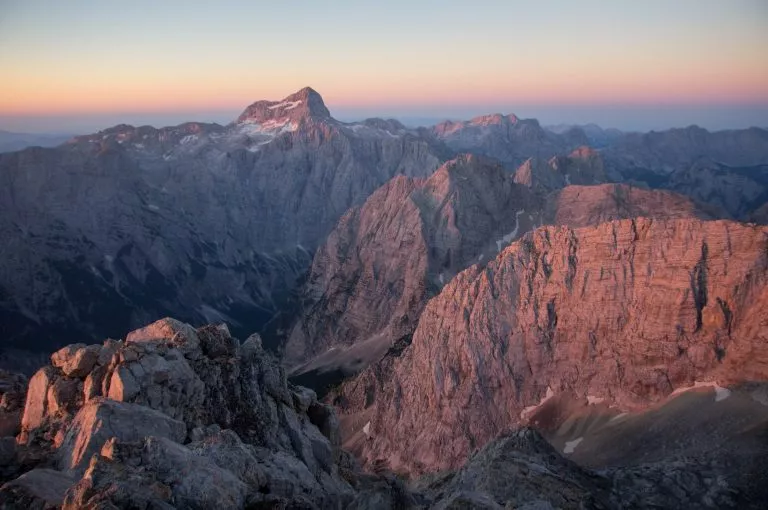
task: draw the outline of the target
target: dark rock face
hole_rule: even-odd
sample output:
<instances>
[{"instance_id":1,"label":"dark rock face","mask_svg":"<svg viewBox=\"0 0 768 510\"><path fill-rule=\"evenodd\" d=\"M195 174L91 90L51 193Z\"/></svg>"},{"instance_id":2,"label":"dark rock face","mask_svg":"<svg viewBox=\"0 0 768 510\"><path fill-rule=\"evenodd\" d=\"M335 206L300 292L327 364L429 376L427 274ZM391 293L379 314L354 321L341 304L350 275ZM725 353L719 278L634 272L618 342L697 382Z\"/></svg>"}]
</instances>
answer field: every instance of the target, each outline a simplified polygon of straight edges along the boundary
<instances>
[{"instance_id":1,"label":"dark rock face","mask_svg":"<svg viewBox=\"0 0 768 510\"><path fill-rule=\"evenodd\" d=\"M515 508L553 508L609 508L610 483L605 479L587 471L559 455L540 434L531 429L524 428L501 436L474 454L461 469L455 472L427 477L422 480L422 488L439 500L450 502L447 508L462 508L457 504L464 501L467 508L502 509L505 505ZM515 479L514 484L508 482Z\"/></svg>"},{"instance_id":2,"label":"dark rock face","mask_svg":"<svg viewBox=\"0 0 768 510\"><path fill-rule=\"evenodd\" d=\"M21 423L21 413L23 409L25 396L27 389L27 378L22 375L9 372L4 370L0 370L0 437L14 436L19 432Z\"/></svg>"},{"instance_id":3,"label":"dark rock face","mask_svg":"<svg viewBox=\"0 0 768 510\"><path fill-rule=\"evenodd\" d=\"M528 427L503 434L471 456L465 465L457 471L423 477L416 486L437 503L434 508L477 508L488 509L519 508L544 509L559 508L577 509L725 508L763 508L765 491L761 488L749 494L730 484L724 475L729 471L718 464L719 457L713 456L707 461L682 457L595 472L584 468L562 457L540 434ZM766 450L764 445L756 452L764 454ZM753 473L761 473L758 467Z\"/></svg>"},{"instance_id":4,"label":"dark rock face","mask_svg":"<svg viewBox=\"0 0 768 510\"><path fill-rule=\"evenodd\" d=\"M641 409L668 396L674 390L705 379L722 385L766 378L768 363L762 308L768 293L767 230L763 228L724 221L638 219L618 221L580 229L545 227L525 235L485 267L473 266L454 278L424 309L409 347L388 362L390 369L381 375L372 368L345 385L337 402L351 413L366 413L369 439L360 445L359 453L368 464L383 461L403 471L418 472L457 467L473 449L486 443L504 429L525 422L529 408L549 396L569 391L582 398L597 397L627 410ZM361 431L345 429L347 437Z\"/></svg>"},{"instance_id":5,"label":"dark rock face","mask_svg":"<svg viewBox=\"0 0 768 510\"><path fill-rule=\"evenodd\" d=\"M705 159L736 167L744 167L768 162L768 131L758 128L711 132L697 126L691 126L687 128L645 133L628 133L618 139L602 152L610 172L618 171L627 179L632 178L632 172L645 170L660 175L669 174L677 170L688 168L698 160Z\"/></svg>"},{"instance_id":6,"label":"dark rock face","mask_svg":"<svg viewBox=\"0 0 768 510\"><path fill-rule=\"evenodd\" d=\"M5 508L28 508L38 510L52 510L61 507L65 493L75 480L71 475L54 470L41 468L32 470L22 475L18 478L2 486L0 490L0 500Z\"/></svg>"},{"instance_id":7,"label":"dark rock face","mask_svg":"<svg viewBox=\"0 0 768 510\"><path fill-rule=\"evenodd\" d=\"M440 164L439 142L390 123L343 124L331 118L319 95L308 88L280 101L254 103L231 125L189 123L169 128L118 126L93 135L79 137L55 149L34 148L0 155L0 235L4 240L4 261L0 277L0 318L4 346L47 351L75 341L94 342L170 314L195 324L225 321L241 336L264 327L281 310L288 308L310 265L312 254L347 209L364 201L372 191L396 175L427 176Z\"/></svg>"},{"instance_id":8,"label":"dark rock face","mask_svg":"<svg viewBox=\"0 0 768 510\"><path fill-rule=\"evenodd\" d=\"M673 190L727 211L734 218L749 221L756 221L765 224L759 213L760 208L768 201L768 164L745 167L733 167L705 160L700 160L684 170L677 171L671 175L665 186Z\"/></svg>"}]
</instances>

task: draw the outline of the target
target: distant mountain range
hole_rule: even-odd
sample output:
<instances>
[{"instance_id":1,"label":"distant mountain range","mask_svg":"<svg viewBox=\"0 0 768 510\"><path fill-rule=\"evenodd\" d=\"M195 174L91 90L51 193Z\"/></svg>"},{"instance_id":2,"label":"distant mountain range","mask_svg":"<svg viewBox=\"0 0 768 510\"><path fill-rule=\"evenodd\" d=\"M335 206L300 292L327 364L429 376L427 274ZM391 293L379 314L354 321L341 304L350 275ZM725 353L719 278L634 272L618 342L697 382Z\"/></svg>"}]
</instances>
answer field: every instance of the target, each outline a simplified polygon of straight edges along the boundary
<instances>
[{"instance_id":1,"label":"distant mountain range","mask_svg":"<svg viewBox=\"0 0 768 510\"><path fill-rule=\"evenodd\" d=\"M495 113L465 121L447 121L429 128L408 128L395 120L371 119L351 124L334 120L319 94L308 87L280 101L256 101L229 125L190 123L161 129L120 125L95 134L75 137L55 148L29 148L0 155L0 231L6 241L0 284L0 305L5 345L46 349L70 340L106 337L168 313L195 323L226 319L238 332L268 328L271 345L279 346L290 336L304 277L321 271L318 261L309 262L350 207L361 207L376 189L398 174L417 179L429 177L441 164L466 151L498 160L510 174L513 212L524 209L516 236L557 217L546 195L569 185L627 181L635 186L671 189L718 210L714 216L759 219L768 191L768 132L757 129L711 133L698 128L643 134L604 131L595 126L561 126L546 130L536 120ZM490 208L499 225L474 225L476 231L514 230L515 218ZM472 257L458 254L453 246L444 279L466 267ZM417 199L422 216L445 200L455 200L460 187L441 198ZM611 143L598 151L582 149L599 138ZM490 184L479 173L472 180L479 189ZM459 201L455 214L463 219L468 202ZM431 283L441 271L429 269ZM409 309L409 325L419 316Z\"/></svg>"},{"instance_id":2,"label":"distant mountain range","mask_svg":"<svg viewBox=\"0 0 768 510\"><path fill-rule=\"evenodd\" d=\"M0 130L0 153L20 150L31 146L52 147L64 143L72 137L71 135L55 134L42 134L18 133Z\"/></svg>"}]
</instances>

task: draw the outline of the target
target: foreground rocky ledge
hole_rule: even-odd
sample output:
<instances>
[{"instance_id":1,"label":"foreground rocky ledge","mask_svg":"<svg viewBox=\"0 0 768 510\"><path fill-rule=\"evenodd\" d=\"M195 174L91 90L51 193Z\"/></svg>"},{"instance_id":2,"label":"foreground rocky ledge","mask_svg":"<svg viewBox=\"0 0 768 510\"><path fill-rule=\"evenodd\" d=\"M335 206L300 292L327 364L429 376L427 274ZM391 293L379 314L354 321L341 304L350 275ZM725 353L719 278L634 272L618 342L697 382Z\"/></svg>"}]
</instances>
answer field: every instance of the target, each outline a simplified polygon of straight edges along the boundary
<instances>
[{"instance_id":1,"label":"foreground rocky ledge","mask_svg":"<svg viewBox=\"0 0 768 510\"><path fill-rule=\"evenodd\" d=\"M0 509L103 509L240 508L311 509L470 508L491 509L727 507L744 503L727 485L711 477L707 467L683 462L613 469L596 473L563 458L537 431L527 428L506 432L475 454L457 471L429 475L408 485L388 473L364 473L340 446L339 424L332 408L318 401L313 391L288 384L283 370L254 334L241 344L223 325L195 328L172 319L164 319L127 335L124 341L106 340L103 345L72 344L51 355L51 363L31 377L21 413L26 379L0 373L0 415L18 435L0 439Z\"/></svg>"},{"instance_id":2,"label":"foreground rocky ledge","mask_svg":"<svg viewBox=\"0 0 768 510\"><path fill-rule=\"evenodd\" d=\"M339 507L355 500L355 479L353 462L339 448L338 424L331 408L317 401L313 391L287 385L283 369L263 348L257 334L242 343L231 337L226 326L207 326L197 329L172 319L164 319L127 335L124 341L106 340L103 345L70 345L51 355L51 364L42 368L31 378L14 451L6 455L5 479L21 475L4 485L0 493L3 508L31 507L36 508L239 508L259 504L328 508Z\"/></svg>"}]
</instances>

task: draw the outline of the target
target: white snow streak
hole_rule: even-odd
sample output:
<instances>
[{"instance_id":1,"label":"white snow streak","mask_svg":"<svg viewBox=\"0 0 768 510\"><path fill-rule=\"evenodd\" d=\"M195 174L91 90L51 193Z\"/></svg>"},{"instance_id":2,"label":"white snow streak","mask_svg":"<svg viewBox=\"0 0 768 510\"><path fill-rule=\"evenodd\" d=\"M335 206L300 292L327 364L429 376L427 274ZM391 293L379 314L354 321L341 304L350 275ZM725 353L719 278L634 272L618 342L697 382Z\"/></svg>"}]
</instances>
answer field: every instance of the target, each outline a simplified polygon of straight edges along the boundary
<instances>
[{"instance_id":1,"label":"white snow streak","mask_svg":"<svg viewBox=\"0 0 768 510\"><path fill-rule=\"evenodd\" d=\"M250 136L258 134L263 135L270 135L274 136L282 133L295 131L299 128L297 122L292 122L287 118L283 118L281 119L275 119L267 121L261 124L252 122L243 122L240 126L240 132Z\"/></svg>"},{"instance_id":2,"label":"white snow streak","mask_svg":"<svg viewBox=\"0 0 768 510\"><path fill-rule=\"evenodd\" d=\"M564 448L563 453L565 454L569 454L573 453L578 445L582 442L584 438L580 437L576 439L571 441L566 442Z\"/></svg>"},{"instance_id":3,"label":"white snow streak","mask_svg":"<svg viewBox=\"0 0 768 510\"><path fill-rule=\"evenodd\" d=\"M290 110L295 108L304 102L301 100L296 100L298 101L283 102L276 104L272 106L268 107L268 109L273 110L280 108L284 108L286 110Z\"/></svg>"},{"instance_id":4,"label":"white snow streak","mask_svg":"<svg viewBox=\"0 0 768 510\"><path fill-rule=\"evenodd\" d=\"M623 412L611 418L612 419L608 422L612 422L617 421L624 417L628 415L630 413Z\"/></svg>"},{"instance_id":5,"label":"white snow streak","mask_svg":"<svg viewBox=\"0 0 768 510\"><path fill-rule=\"evenodd\" d=\"M751 392L751 396L753 400L765 406L768 406L768 388L763 387L758 389Z\"/></svg>"},{"instance_id":6,"label":"white snow streak","mask_svg":"<svg viewBox=\"0 0 768 510\"><path fill-rule=\"evenodd\" d=\"M524 210L516 211L516 222L514 230L500 239L496 241L497 246L497 250L499 253L502 249L502 246L507 244L513 240L517 236L519 229L519 216L525 212Z\"/></svg>"},{"instance_id":7,"label":"white snow streak","mask_svg":"<svg viewBox=\"0 0 768 510\"><path fill-rule=\"evenodd\" d=\"M674 390L670 397L687 391L693 389L705 387L710 387L714 389L715 394L714 401L717 402L727 399L731 395L731 391L729 389L719 386L715 381L709 382L705 382L695 381L693 386L685 387Z\"/></svg>"}]
</instances>

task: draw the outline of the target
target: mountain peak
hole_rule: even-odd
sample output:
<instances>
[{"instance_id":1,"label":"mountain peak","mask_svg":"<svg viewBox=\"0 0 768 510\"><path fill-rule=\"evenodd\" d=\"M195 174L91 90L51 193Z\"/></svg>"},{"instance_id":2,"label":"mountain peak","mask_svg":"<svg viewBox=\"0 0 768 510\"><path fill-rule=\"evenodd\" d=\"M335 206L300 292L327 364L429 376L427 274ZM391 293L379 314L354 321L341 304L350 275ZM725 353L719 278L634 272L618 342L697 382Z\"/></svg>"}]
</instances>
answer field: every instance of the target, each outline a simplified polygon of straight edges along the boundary
<instances>
[{"instance_id":1,"label":"mountain peak","mask_svg":"<svg viewBox=\"0 0 768 510\"><path fill-rule=\"evenodd\" d=\"M279 101L260 100L248 106L238 118L236 123L261 123L272 120L283 119L298 120L311 117L324 119L331 117L329 112L320 94L310 87L305 87Z\"/></svg>"},{"instance_id":2,"label":"mountain peak","mask_svg":"<svg viewBox=\"0 0 768 510\"><path fill-rule=\"evenodd\" d=\"M429 177L427 186L436 189L443 187L442 197L446 197L454 189L472 188L476 187L502 189L504 185L504 181L508 180L508 175L501 164L497 160L484 156L466 153L457 155L454 159L446 162Z\"/></svg>"},{"instance_id":3,"label":"mountain peak","mask_svg":"<svg viewBox=\"0 0 768 510\"><path fill-rule=\"evenodd\" d=\"M470 125L477 126L495 125L514 124L518 122L518 117L513 114L505 115L499 113L483 115L472 118L469 122Z\"/></svg>"}]
</instances>

